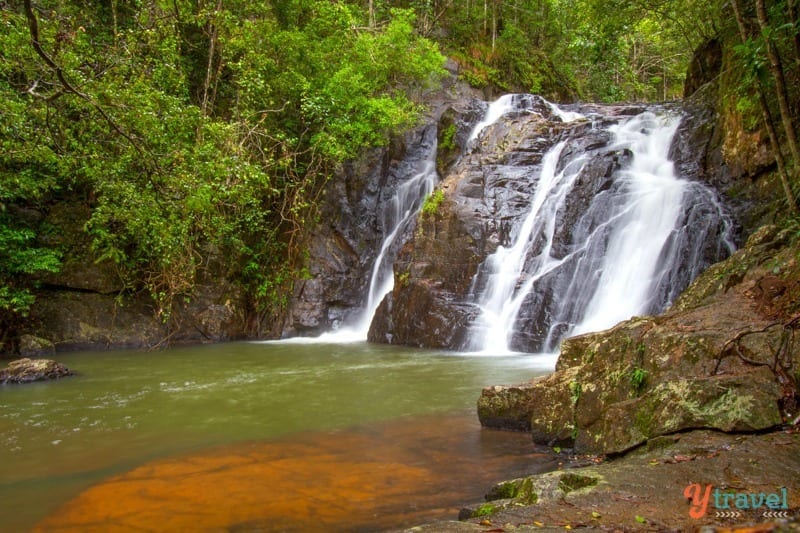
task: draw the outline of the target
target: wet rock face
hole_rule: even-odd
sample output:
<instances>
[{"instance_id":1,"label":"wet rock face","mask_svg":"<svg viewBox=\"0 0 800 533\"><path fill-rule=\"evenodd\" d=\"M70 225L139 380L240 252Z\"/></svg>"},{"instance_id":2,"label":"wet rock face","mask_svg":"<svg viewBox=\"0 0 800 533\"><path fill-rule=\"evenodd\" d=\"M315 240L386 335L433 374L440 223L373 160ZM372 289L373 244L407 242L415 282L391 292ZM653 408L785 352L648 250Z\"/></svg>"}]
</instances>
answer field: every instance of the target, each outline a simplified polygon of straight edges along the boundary
<instances>
[{"instance_id":1,"label":"wet rock face","mask_svg":"<svg viewBox=\"0 0 800 533\"><path fill-rule=\"evenodd\" d=\"M462 303L461 297L469 288L471 278L481 258L480 250L481 244L462 224L463 220L449 211L449 200L444 200L436 213L422 215L418 222L413 241L404 247L394 265L395 288L381 303L371 324L367 339L373 342L425 347L446 348L461 345L468 325L475 317L477 310L474 306ZM437 258L433 261L415 261L416 254L421 251L422 256Z\"/></svg>"},{"instance_id":2,"label":"wet rock face","mask_svg":"<svg viewBox=\"0 0 800 533\"><path fill-rule=\"evenodd\" d=\"M684 97L687 98L694 94L700 87L714 80L722 68L723 58L722 44L718 39L712 38L701 44L695 52L689 66L684 86Z\"/></svg>"},{"instance_id":3,"label":"wet rock face","mask_svg":"<svg viewBox=\"0 0 800 533\"><path fill-rule=\"evenodd\" d=\"M325 193L320 221L312 233L309 249L309 278L296 281L287 316L281 332L282 336L311 336L327 331L352 317L361 305L368 286L369 262L380 245L380 238L377 215L382 189L386 184L386 175L394 162L393 151L404 152L405 143L397 143L389 151L375 150L361 160L348 163L336 178L331 180Z\"/></svg>"},{"instance_id":4,"label":"wet rock face","mask_svg":"<svg viewBox=\"0 0 800 533\"><path fill-rule=\"evenodd\" d=\"M441 175L452 166L464 149L472 126L483 114L486 104L463 94L465 88L454 87L455 96L441 94L433 98L432 111L420 127L395 140L386 148L374 150L359 160L349 162L329 184L325 193L320 223L313 231L309 252L309 279L296 281L287 317L281 333L284 337L297 335L312 336L353 322L364 309L374 262L381 248L384 237L389 233L383 213L394 199L399 186L419 171L419 164L433 147L437 147L436 167ZM410 235L403 235L397 242L396 248L387 252L394 258Z\"/></svg>"},{"instance_id":5,"label":"wet rock face","mask_svg":"<svg viewBox=\"0 0 800 533\"><path fill-rule=\"evenodd\" d=\"M586 232L604 223L602 210L588 208L595 198L614 185L614 172L630 162L631 152L611 147L612 134L603 127L622 117L637 114L643 110L640 106L596 107L581 109L590 119L566 123L559 118L548 103L536 97L529 97L525 110L508 114L482 132L457 160L449 151L439 157L440 167L449 169L441 183L444 199L434 212L421 216L416 229L395 263L395 287L374 317L369 339L375 342L468 350L469 329L480 311L474 302L485 286L487 276L476 276L482 263L501 246L508 247L529 211L537 186L545 155L560 141L567 140L557 170L580 155L581 173L559 212L550 254L553 259L560 260L575 250L575 231ZM540 351L552 325L551 302L565 292L569 279L556 271L540 279L523 304L514 328L513 348L522 351ZM547 235L538 235L528 255L529 259L537 256L547 244ZM440 126L445 128L462 123L446 113ZM463 138L464 127L454 130Z\"/></svg>"},{"instance_id":6,"label":"wet rock face","mask_svg":"<svg viewBox=\"0 0 800 533\"><path fill-rule=\"evenodd\" d=\"M547 444L573 444L580 453L620 453L658 436L701 427L725 431L755 431L767 429L797 418L799 373L791 371L800 365L800 346L788 340L795 336L800 288L800 271L794 246L786 246L786 235L766 230L756 233L745 248L703 274L669 312L659 317L634 318L604 332L574 337L563 341L555 374L522 386L485 388L477 405L484 426L518 428L527 422L536 442ZM761 266L768 258L774 262L770 268Z\"/></svg>"},{"instance_id":7,"label":"wet rock face","mask_svg":"<svg viewBox=\"0 0 800 533\"><path fill-rule=\"evenodd\" d=\"M366 302L373 264L380 250L384 235L388 233L382 213L393 200L398 185L417 172L417 166L432 148L436 140L435 124L428 123L409 133L385 149L377 149L361 160L349 163L336 178L331 181L325 193L320 223L313 231L309 253L309 278L295 282L295 291L290 302L288 315L282 330L282 336L313 336L352 322L357 318Z\"/></svg>"},{"instance_id":8,"label":"wet rock face","mask_svg":"<svg viewBox=\"0 0 800 533\"><path fill-rule=\"evenodd\" d=\"M23 358L10 362L7 368L0 370L0 384L17 383L22 383L53 379L69 376L73 374L68 368L55 361L47 359L35 359Z\"/></svg>"}]
</instances>

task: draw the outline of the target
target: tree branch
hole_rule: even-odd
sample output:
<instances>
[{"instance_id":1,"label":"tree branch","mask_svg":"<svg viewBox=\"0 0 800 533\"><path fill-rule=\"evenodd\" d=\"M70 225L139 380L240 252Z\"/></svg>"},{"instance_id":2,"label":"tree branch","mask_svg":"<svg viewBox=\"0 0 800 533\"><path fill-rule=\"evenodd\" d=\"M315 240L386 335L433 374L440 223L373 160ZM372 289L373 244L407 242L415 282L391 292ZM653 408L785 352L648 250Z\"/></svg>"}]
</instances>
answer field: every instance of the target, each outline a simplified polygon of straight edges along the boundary
<instances>
[{"instance_id":1,"label":"tree branch","mask_svg":"<svg viewBox=\"0 0 800 533\"><path fill-rule=\"evenodd\" d=\"M73 85L67 79L61 66L46 53L41 44L38 20L32 6L31 0L24 0L24 7L31 37L31 43L33 48L40 57L56 75L65 92L72 93L90 104L103 118L108 123L110 127L129 142L141 156L145 153L132 136L126 132L112 119L108 113L87 94L79 90ZM64 93L55 93L59 95Z\"/></svg>"}]
</instances>

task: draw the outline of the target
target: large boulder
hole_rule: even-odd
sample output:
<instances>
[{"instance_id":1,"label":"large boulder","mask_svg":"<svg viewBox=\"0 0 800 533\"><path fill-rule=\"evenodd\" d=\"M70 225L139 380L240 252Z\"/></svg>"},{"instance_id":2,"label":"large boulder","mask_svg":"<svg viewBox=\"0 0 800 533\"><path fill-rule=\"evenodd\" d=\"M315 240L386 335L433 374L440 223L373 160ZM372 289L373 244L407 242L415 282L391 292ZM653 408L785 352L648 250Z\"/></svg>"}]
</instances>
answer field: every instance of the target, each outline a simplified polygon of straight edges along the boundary
<instances>
[{"instance_id":1,"label":"large boulder","mask_svg":"<svg viewBox=\"0 0 800 533\"><path fill-rule=\"evenodd\" d=\"M607 331L573 337L563 342L555 373L522 386L485 388L477 405L482 423L486 426L530 429L536 442L551 444L573 444L579 453L620 453L655 437L701 427L725 431L759 431L776 426L797 416L800 346L793 342L800 309L800 263L797 259L797 245L787 245L789 235L768 227L752 236L745 247L701 276L671 310L660 317L638 317L624 322Z\"/></svg>"}]
</instances>

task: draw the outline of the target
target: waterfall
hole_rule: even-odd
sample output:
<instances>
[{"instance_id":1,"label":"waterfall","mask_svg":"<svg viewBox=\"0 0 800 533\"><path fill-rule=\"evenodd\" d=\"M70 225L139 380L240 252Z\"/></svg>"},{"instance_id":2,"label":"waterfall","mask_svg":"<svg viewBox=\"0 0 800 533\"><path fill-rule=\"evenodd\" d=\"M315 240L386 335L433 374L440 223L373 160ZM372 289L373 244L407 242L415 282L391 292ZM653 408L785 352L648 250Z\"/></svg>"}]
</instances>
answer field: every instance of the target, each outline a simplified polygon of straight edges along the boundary
<instances>
[{"instance_id":1,"label":"waterfall","mask_svg":"<svg viewBox=\"0 0 800 533\"><path fill-rule=\"evenodd\" d=\"M357 318L354 322L315 337L293 337L280 341L286 343L341 343L360 342L366 340L371 321L381 301L394 287L393 264L409 228L416 220L426 197L432 192L438 180L436 165L437 140L435 127L426 127L423 132L418 147L401 164L400 174L405 177L396 187L389 198L380 204L378 219L382 229L383 238L371 271L366 301Z\"/></svg>"},{"instance_id":2,"label":"waterfall","mask_svg":"<svg viewBox=\"0 0 800 533\"><path fill-rule=\"evenodd\" d=\"M652 300L655 282L674 265L662 259L662 252L676 227L688 183L677 178L667 154L679 121L673 119L659 120L653 113L646 113L613 128L617 148L629 149L632 154L631 167L620 172L618 178L624 186L620 189L626 200L610 218L608 244L597 272L599 276L596 287L582 317L571 332L580 333L604 329L638 314L646 313L655 306Z\"/></svg>"},{"instance_id":3,"label":"waterfall","mask_svg":"<svg viewBox=\"0 0 800 533\"><path fill-rule=\"evenodd\" d=\"M484 129L494 123L502 117L511 113L518 113L523 112L541 114L541 109L546 109L566 123L583 117L580 113L566 111L536 95L526 94L507 94L490 103L482 120L474 126L466 144L472 143Z\"/></svg>"},{"instance_id":4,"label":"waterfall","mask_svg":"<svg viewBox=\"0 0 800 533\"><path fill-rule=\"evenodd\" d=\"M425 199L436 186L437 126L429 123L416 139L409 139L405 157L393 162L382 183L376 218L382 238L368 269L369 283L357 318L320 337L293 340L289 342L352 342L365 340L372 324L378 342L421 343L414 329L425 335L447 337L442 346L463 351L497 354L528 352L555 352L565 336L605 329L633 316L662 312L704 268L733 252L733 225L715 192L704 184L678 175L669 157L672 139L680 125L680 116L663 108L583 106L578 111L562 109L536 95L506 95L485 106L485 116L470 129L460 129L465 150L447 178L457 209L452 213L468 222L451 228L473 254L454 267L464 267L457 284L441 290L432 283L430 304L420 304L421 299L395 298L384 308L379 305L394 288L393 264L411 232ZM408 317L430 312L437 320L410 324ZM418 262L442 260L441 255L411 259ZM470 257L483 258L476 271Z\"/></svg>"},{"instance_id":5,"label":"waterfall","mask_svg":"<svg viewBox=\"0 0 800 533\"><path fill-rule=\"evenodd\" d=\"M432 192L438 179L435 162L437 146L435 136L424 158L417 163L418 171L398 186L393 196L385 205L382 212L382 223L384 230L384 235L380 250L373 265L366 305L355 329L365 341L373 315L384 298L394 287L393 263L399 248L403 243L398 240L409 226L417 218L425 198Z\"/></svg>"},{"instance_id":6,"label":"waterfall","mask_svg":"<svg viewBox=\"0 0 800 533\"><path fill-rule=\"evenodd\" d=\"M472 297L480 312L471 329L468 349L498 355L536 346L540 352L556 350L560 340L569 335L605 329L633 316L662 311L717 254L732 252L731 225L714 192L703 185L677 177L667 153L679 123L678 117L647 112L608 127L613 142L595 153L565 149L571 138L558 141L544 156L538 175L529 177L536 182L527 216L512 229L509 244L499 246L482 264L473 280ZM571 203L573 186L582 180L585 169L594 156L608 158L610 153L619 163L603 186L588 201L578 218L564 219ZM580 119L576 113L560 112L555 105L552 113L564 120ZM489 126L489 113L481 129ZM511 112L506 101L504 113Z\"/></svg>"},{"instance_id":7,"label":"waterfall","mask_svg":"<svg viewBox=\"0 0 800 533\"><path fill-rule=\"evenodd\" d=\"M485 277L485 287L478 300L481 311L476 327L482 332L475 347L478 351L490 351L500 353L510 353L509 342L515 320L524 299L537 279L557 266L561 262L549 256L554 232L557 212L563 205L575 179L580 173L580 159L557 173L556 168L561 153L566 143L562 141L547 153L543 160L539 184L531 201L530 210L510 247L501 246L485 260L482 272ZM534 263L525 273L526 260L536 240L531 237L541 234L547 235L545 247L534 259Z\"/></svg>"}]
</instances>

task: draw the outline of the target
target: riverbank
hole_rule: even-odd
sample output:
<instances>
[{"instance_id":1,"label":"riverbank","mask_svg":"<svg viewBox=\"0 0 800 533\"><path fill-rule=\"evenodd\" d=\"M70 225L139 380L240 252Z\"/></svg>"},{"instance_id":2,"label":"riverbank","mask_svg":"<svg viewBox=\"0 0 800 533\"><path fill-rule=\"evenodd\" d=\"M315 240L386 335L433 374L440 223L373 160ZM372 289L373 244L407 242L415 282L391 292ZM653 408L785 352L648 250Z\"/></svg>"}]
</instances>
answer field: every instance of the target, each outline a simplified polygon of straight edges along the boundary
<instances>
[{"instance_id":1,"label":"riverbank","mask_svg":"<svg viewBox=\"0 0 800 533\"><path fill-rule=\"evenodd\" d=\"M588 457L567 462L557 471L497 484L487 492L489 501L474 503L467 508L473 516L460 522L453 521L410 528L405 532L539 531L561 531L572 529L611 531L740 531L745 532L800 531L800 432L795 428L760 434L731 434L702 430L658 438L623 456L596 464ZM692 500L698 490L700 498Z\"/></svg>"}]
</instances>

